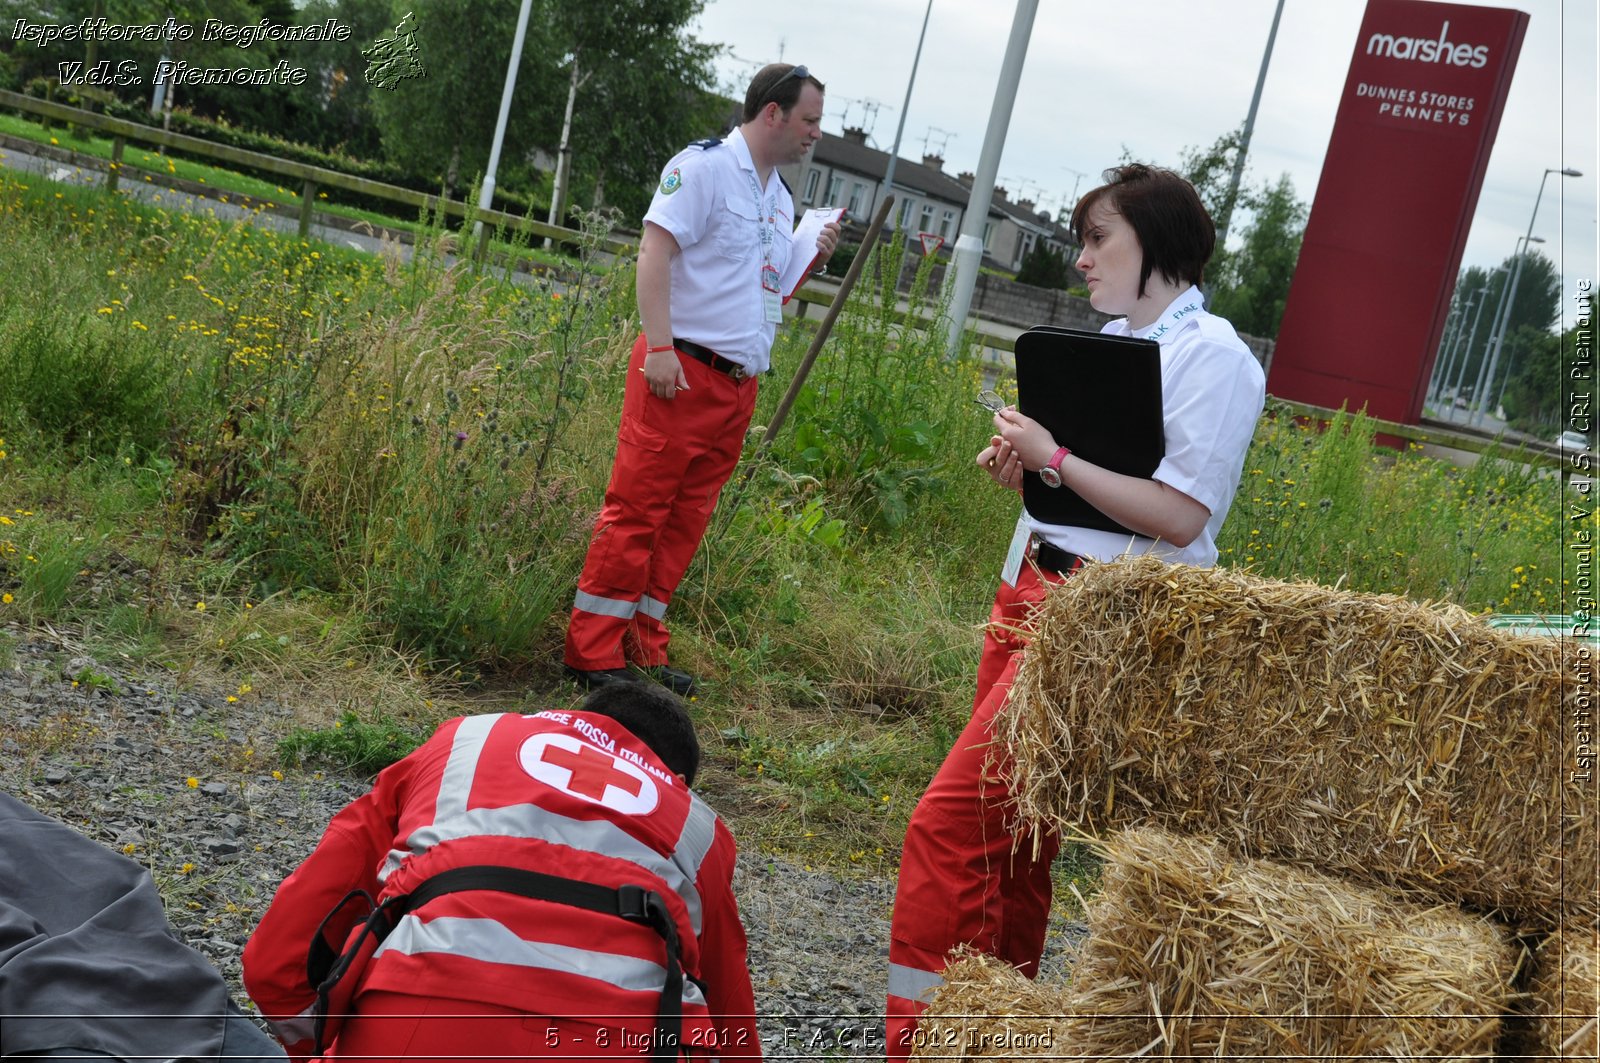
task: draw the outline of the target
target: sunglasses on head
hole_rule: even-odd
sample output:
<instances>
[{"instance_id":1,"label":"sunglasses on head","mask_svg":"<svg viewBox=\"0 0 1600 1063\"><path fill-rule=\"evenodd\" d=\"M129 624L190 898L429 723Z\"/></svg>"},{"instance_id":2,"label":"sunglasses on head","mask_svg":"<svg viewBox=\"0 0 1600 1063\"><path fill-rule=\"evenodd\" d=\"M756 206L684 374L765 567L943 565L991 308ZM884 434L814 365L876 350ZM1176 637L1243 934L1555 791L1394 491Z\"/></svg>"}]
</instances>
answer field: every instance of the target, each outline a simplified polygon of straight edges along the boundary
<instances>
[{"instance_id":1,"label":"sunglasses on head","mask_svg":"<svg viewBox=\"0 0 1600 1063\"><path fill-rule=\"evenodd\" d=\"M763 106L768 102L773 102L773 97L781 86L792 77L804 81L810 77L808 68L804 65L797 65L777 80L769 89L765 95Z\"/></svg>"}]
</instances>

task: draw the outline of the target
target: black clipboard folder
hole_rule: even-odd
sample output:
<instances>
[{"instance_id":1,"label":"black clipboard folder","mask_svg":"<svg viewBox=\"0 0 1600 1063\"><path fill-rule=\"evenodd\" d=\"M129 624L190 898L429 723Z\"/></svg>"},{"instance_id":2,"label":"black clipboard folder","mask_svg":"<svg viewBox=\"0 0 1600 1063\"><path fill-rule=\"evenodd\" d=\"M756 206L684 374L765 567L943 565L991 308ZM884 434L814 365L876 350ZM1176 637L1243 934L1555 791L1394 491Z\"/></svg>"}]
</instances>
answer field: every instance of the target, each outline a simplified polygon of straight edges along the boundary
<instances>
[{"instance_id":1,"label":"black clipboard folder","mask_svg":"<svg viewBox=\"0 0 1600 1063\"><path fill-rule=\"evenodd\" d=\"M1159 346L1157 341L1039 325L1022 333L1015 342L1015 366L1020 412L1047 427L1058 442L1083 460L1125 475L1149 479L1165 456ZM1023 495L1028 514L1040 521L1134 535L1138 534L1104 515L1067 486L1049 488L1034 471L1024 473Z\"/></svg>"}]
</instances>

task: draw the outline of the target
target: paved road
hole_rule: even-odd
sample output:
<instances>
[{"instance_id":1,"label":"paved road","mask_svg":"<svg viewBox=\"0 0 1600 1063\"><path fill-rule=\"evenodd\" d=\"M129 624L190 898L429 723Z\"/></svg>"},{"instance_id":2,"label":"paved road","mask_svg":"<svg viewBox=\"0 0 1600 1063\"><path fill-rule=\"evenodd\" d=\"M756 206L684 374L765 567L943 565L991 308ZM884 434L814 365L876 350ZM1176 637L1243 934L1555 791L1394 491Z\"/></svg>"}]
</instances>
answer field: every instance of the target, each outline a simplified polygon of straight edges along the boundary
<instances>
[{"instance_id":1,"label":"paved road","mask_svg":"<svg viewBox=\"0 0 1600 1063\"><path fill-rule=\"evenodd\" d=\"M223 202L218 198L186 193L128 176L120 183L120 191L146 202L157 203L166 208L199 212L212 211L218 218L231 221L246 220L262 227L285 233L297 233L298 220L264 211L260 212ZM13 146L0 147L0 167L44 176L59 183L87 187L104 187L104 172L72 165L21 150ZM329 243L374 253L381 251L384 241L379 237L314 223L311 228L312 235Z\"/></svg>"}]
</instances>

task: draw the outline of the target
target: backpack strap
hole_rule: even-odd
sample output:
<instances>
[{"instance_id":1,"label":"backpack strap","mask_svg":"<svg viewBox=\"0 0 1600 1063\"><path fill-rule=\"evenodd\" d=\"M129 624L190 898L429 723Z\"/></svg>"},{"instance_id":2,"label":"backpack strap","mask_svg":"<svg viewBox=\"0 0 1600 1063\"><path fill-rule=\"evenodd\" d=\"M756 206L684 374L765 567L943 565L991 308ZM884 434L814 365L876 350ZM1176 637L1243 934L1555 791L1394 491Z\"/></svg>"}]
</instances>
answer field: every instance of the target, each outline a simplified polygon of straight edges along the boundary
<instances>
[{"instance_id":1,"label":"backpack strap","mask_svg":"<svg viewBox=\"0 0 1600 1063\"><path fill-rule=\"evenodd\" d=\"M409 893L392 897L372 911L365 925L319 986L315 1026L319 1056L328 1047L322 1044L327 1005L333 988L350 970L370 933L380 945L402 916L441 896L461 891L488 890L563 904L648 925L660 935L666 947L666 979L658 1008L652 1057L655 1063L669 1063L688 1048L682 1041L682 998L684 975L680 959L680 942L677 926L661 894L637 885L625 885L615 889L570 878L496 865L471 865L448 870L425 880ZM347 897L334 912L351 898Z\"/></svg>"}]
</instances>

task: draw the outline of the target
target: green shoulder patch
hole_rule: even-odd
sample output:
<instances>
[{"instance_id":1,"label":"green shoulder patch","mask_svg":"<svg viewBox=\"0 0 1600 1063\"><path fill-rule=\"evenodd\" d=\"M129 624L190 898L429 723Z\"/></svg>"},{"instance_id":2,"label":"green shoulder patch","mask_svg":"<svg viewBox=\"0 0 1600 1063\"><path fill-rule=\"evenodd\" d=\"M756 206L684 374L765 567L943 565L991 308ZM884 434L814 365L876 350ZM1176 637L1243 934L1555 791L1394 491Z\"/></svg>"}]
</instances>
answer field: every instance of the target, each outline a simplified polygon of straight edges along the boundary
<instances>
[{"instance_id":1,"label":"green shoulder patch","mask_svg":"<svg viewBox=\"0 0 1600 1063\"><path fill-rule=\"evenodd\" d=\"M669 195L674 193L682 187L683 180L680 169L675 168L662 177L659 188L662 194Z\"/></svg>"}]
</instances>

